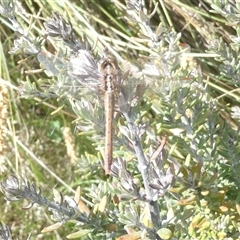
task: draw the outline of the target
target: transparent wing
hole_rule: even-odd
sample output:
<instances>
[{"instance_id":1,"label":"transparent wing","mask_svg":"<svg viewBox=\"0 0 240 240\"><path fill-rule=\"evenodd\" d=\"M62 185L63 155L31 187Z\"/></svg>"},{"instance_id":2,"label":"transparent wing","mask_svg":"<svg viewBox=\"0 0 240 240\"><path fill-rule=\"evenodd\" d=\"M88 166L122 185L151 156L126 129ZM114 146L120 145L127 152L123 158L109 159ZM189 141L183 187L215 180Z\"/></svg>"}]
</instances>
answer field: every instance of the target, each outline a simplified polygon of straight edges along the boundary
<instances>
[{"instance_id":1,"label":"transparent wing","mask_svg":"<svg viewBox=\"0 0 240 240\"><path fill-rule=\"evenodd\" d=\"M44 52L40 52L37 57L39 61L44 68L47 75L57 77L54 84L51 83L50 90L57 94L61 96L78 97L90 92L89 89L93 92L99 94L101 93L101 85L99 81L99 74L96 62L92 56L88 51L83 50L79 50L78 53L67 58L60 53L58 56L52 55L54 54Z\"/></svg>"},{"instance_id":2,"label":"transparent wing","mask_svg":"<svg viewBox=\"0 0 240 240\"><path fill-rule=\"evenodd\" d=\"M100 73L98 69L98 66L92 55L91 55L89 51L83 50L79 50L76 55L72 55L69 60L69 68L68 73L76 79L79 83L85 87L89 88L92 92L99 93L101 90L101 86L102 88L99 78L100 80Z\"/></svg>"}]
</instances>

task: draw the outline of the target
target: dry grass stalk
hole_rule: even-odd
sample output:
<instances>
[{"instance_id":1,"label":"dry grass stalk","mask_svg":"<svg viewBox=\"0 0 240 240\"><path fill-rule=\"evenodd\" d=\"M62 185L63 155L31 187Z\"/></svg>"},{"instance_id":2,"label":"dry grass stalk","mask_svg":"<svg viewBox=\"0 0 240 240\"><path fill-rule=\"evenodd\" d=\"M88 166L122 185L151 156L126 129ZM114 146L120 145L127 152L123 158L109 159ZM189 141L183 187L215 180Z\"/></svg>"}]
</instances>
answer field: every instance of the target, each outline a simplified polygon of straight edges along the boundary
<instances>
[{"instance_id":1,"label":"dry grass stalk","mask_svg":"<svg viewBox=\"0 0 240 240\"><path fill-rule=\"evenodd\" d=\"M5 142L5 138L4 127L6 124L6 122L8 114L8 92L7 88L4 84L0 83L0 167L0 171L3 172L7 169L3 166L6 166L5 162L4 151L6 149Z\"/></svg>"}]
</instances>

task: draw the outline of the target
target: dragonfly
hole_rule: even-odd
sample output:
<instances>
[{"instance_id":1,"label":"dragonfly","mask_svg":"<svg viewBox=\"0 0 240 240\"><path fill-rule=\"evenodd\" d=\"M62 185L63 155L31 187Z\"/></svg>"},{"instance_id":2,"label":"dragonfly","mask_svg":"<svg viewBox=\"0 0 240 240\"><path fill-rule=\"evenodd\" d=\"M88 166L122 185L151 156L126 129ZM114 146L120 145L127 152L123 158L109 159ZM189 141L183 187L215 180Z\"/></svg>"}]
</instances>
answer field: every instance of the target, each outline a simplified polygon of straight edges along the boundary
<instances>
[{"instance_id":1,"label":"dragonfly","mask_svg":"<svg viewBox=\"0 0 240 240\"><path fill-rule=\"evenodd\" d=\"M115 95L117 95L118 90L118 86L120 83L120 69L117 63L116 59L111 56L106 52L105 56L100 60L99 65L99 71L101 76L100 79L103 91L105 96L104 99L105 116L106 120L105 127L105 143L104 164L105 174L108 175L111 173L112 158L113 146L113 139L112 141L113 133L113 120Z\"/></svg>"},{"instance_id":2,"label":"dragonfly","mask_svg":"<svg viewBox=\"0 0 240 240\"><path fill-rule=\"evenodd\" d=\"M57 76L61 75L64 72L66 76L65 86L68 85L73 84L74 81L81 86L85 87L96 93L104 96L105 127L104 160L103 166L106 175L111 175L111 167L113 159L113 123L115 104L115 100L118 95L122 79L121 74L121 70L118 64L116 59L111 55L107 49L105 49L104 54L100 61L96 62L92 55L88 51L84 50L79 50L78 53L68 58L60 57L47 53L43 52L39 53L37 57L39 61L47 71L50 75Z\"/></svg>"},{"instance_id":3,"label":"dragonfly","mask_svg":"<svg viewBox=\"0 0 240 240\"><path fill-rule=\"evenodd\" d=\"M156 87L150 88L154 91L164 93L163 88L167 90L175 88L173 83L161 81L161 88L159 88L158 78L162 78L159 72L160 67L150 64L146 65L142 71L145 76L146 84L137 78L135 82L131 76L131 80L124 81L128 73L125 69L122 71L118 65L117 60L105 49L103 57L97 62L88 50L80 50L67 58L63 55L59 57L45 53L39 53L37 57L39 61L51 75L58 76L58 80L63 75L62 87L63 91L56 95L66 94L71 98L74 94L75 89L81 89L82 95L84 94L83 87L100 96L104 96L105 128L104 155L104 161L103 166L106 175L110 175L113 158L113 117L115 109L124 110L124 104L134 106L141 98L147 86L145 85L152 86L156 83ZM176 89L184 84L186 84L181 81L175 85ZM126 101L122 105L120 96L124 96ZM133 75L137 75L138 70L136 70ZM166 69L164 74L168 75ZM118 100L117 105L115 100ZM148 71L150 75L148 78Z\"/></svg>"}]
</instances>

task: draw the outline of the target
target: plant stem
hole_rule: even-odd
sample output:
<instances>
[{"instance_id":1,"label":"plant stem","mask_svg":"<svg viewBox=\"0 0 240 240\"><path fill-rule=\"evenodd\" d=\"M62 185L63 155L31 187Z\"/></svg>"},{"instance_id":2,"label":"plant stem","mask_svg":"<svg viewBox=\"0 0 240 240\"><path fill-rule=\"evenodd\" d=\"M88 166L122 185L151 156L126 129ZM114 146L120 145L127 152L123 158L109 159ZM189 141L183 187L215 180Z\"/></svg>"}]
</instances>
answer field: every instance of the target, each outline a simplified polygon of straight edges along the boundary
<instances>
[{"instance_id":1,"label":"plant stem","mask_svg":"<svg viewBox=\"0 0 240 240\"><path fill-rule=\"evenodd\" d=\"M151 222L159 228L161 227L161 223L159 209L157 202L152 200L153 198L153 190L150 186L150 163L146 158L143 151L143 147L142 147L140 134L138 132L138 127L134 124L133 117L130 110L129 111L123 112L123 114L127 122L129 130L132 135L132 142L138 161L138 168L141 173L146 193L146 197L148 201L147 200L148 207L149 213L150 211Z\"/></svg>"}]
</instances>

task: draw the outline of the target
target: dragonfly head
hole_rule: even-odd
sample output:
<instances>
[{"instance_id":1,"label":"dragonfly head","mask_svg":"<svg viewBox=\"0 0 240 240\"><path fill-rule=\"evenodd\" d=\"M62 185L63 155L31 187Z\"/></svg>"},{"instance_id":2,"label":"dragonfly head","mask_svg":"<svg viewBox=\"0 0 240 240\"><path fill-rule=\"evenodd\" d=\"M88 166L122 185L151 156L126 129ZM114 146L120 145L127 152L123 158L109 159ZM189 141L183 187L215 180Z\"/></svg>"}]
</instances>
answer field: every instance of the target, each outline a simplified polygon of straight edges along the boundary
<instances>
[{"instance_id":1,"label":"dragonfly head","mask_svg":"<svg viewBox=\"0 0 240 240\"><path fill-rule=\"evenodd\" d=\"M106 69L107 68L112 68L116 70L120 68L119 67L117 63L117 61L110 53L106 47L104 51L104 55L103 57L98 63L99 70L102 71Z\"/></svg>"}]
</instances>

